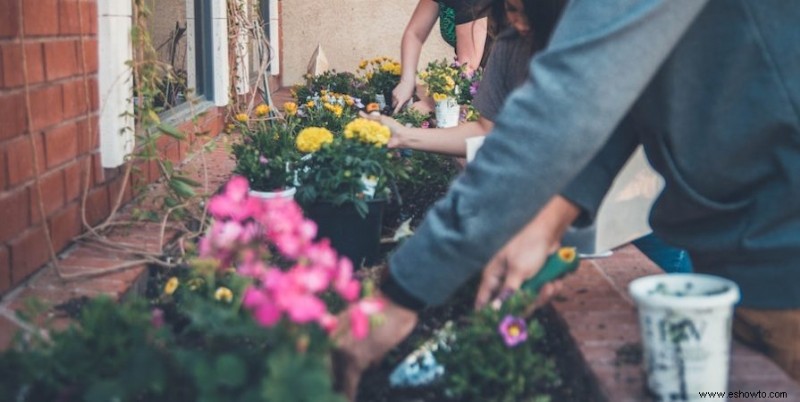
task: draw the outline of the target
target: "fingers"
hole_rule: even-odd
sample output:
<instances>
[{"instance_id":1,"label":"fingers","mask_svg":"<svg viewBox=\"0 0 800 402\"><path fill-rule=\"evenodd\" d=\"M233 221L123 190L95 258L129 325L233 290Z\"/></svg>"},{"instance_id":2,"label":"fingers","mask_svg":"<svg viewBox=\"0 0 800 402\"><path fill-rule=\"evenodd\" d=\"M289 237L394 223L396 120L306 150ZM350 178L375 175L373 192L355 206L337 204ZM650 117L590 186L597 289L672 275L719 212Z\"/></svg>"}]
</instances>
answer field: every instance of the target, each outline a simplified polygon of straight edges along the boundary
<instances>
[{"instance_id":1,"label":"fingers","mask_svg":"<svg viewBox=\"0 0 800 402\"><path fill-rule=\"evenodd\" d=\"M492 259L484 270L482 276L475 302L475 308L480 309L484 307L500 292L506 267L504 255L501 251Z\"/></svg>"},{"instance_id":2,"label":"fingers","mask_svg":"<svg viewBox=\"0 0 800 402\"><path fill-rule=\"evenodd\" d=\"M563 281L558 280L546 284L542 287L537 297L535 304L536 308L538 308L546 304L563 289Z\"/></svg>"}]
</instances>

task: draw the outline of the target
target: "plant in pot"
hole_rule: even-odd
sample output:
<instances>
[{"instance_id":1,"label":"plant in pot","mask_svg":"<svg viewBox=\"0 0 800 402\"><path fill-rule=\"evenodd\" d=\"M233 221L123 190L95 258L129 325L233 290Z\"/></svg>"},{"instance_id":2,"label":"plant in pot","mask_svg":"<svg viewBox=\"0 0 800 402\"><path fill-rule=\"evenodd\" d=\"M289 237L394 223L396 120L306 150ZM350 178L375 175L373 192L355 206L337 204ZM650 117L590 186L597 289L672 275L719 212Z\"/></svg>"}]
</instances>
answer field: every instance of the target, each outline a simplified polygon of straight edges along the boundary
<instances>
[{"instance_id":1,"label":"plant in pot","mask_svg":"<svg viewBox=\"0 0 800 402\"><path fill-rule=\"evenodd\" d=\"M236 160L236 166L233 172L247 178L253 195L268 198L280 197L291 198L297 190L292 186L294 175L292 166L300 156L294 145L295 118L287 114L287 120L268 119L269 107L265 105L261 105L255 108L255 118L251 119L247 114L236 114L235 123L241 134L241 141L232 145L232 152Z\"/></svg>"},{"instance_id":2,"label":"plant in pot","mask_svg":"<svg viewBox=\"0 0 800 402\"><path fill-rule=\"evenodd\" d=\"M330 238L334 248L351 259L356 266L373 264L378 256L383 210L390 194L390 186L398 177L405 177L406 173L399 161L398 152L385 148L391 133L389 129L377 122L359 118L348 123L340 135L321 127L310 127L303 130L297 135L297 149L307 155L298 163L298 177L300 185L296 197L310 218L317 222L320 236Z\"/></svg>"},{"instance_id":3,"label":"plant in pot","mask_svg":"<svg viewBox=\"0 0 800 402\"><path fill-rule=\"evenodd\" d=\"M366 81L350 72L337 72L333 70L329 70L315 76L308 74L305 75L306 83L293 86L290 91L298 104L302 104L310 100L316 96L321 96L323 91L330 93L334 93L349 94L357 98L361 98L366 90Z\"/></svg>"},{"instance_id":4,"label":"plant in pot","mask_svg":"<svg viewBox=\"0 0 800 402\"><path fill-rule=\"evenodd\" d=\"M365 101L378 103L381 110L391 106L387 101L391 99L391 91L399 84L401 73L401 64L395 60L385 56L375 58L370 60L366 59L361 61L358 67L360 73L364 75L364 81L366 81L366 90Z\"/></svg>"},{"instance_id":5,"label":"plant in pot","mask_svg":"<svg viewBox=\"0 0 800 402\"><path fill-rule=\"evenodd\" d=\"M435 103L435 111L437 127L452 127L457 125L460 117L460 104L468 105L477 89L477 83L480 77L480 72L467 72L467 64L460 64L456 61L449 63L446 59L429 62L425 70L418 74L426 87L428 95L432 97Z\"/></svg>"},{"instance_id":6,"label":"plant in pot","mask_svg":"<svg viewBox=\"0 0 800 402\"><path fill-rule=\"evenodd\" d=\"M350 95L323 90L300 105L296 113L297 118L291 120L298 130L310 127L324 127L334 132L341 132L346 124L354 119L357 115L358 111L364 107L360 100Z\"/></svg>"}]
</instances>

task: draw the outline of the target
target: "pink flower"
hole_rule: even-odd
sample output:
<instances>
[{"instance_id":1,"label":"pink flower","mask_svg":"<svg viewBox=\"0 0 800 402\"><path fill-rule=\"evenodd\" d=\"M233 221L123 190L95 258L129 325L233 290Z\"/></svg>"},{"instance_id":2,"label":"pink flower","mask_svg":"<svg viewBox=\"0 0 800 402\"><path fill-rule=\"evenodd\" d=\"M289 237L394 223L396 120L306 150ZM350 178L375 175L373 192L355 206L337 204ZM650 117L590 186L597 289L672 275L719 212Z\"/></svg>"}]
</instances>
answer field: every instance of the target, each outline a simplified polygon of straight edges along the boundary
<instances>
[{"instance_id":1,"label":"pink flower","mask_svg":"<svg viewBox=\"0 0 800 402\"><path fill-rule=\"evenodd\" d=\"M319 318L319 324L326 332L330 334L334 332L338 325L338 318L335 316L330 314L326 314Z\"/></svg>"},{"instance_id":2,"label":"pink flower","mask_svg":"<svg viewBox=\"0 0 800 402\"><path fill-rule=\"evenodd\" d=\"M272 326L279 322L281 317L281 313L277 306L272 301L269 297L260 291L253 288L248 288L245 292L243 299L243 306L253 311L253 317L261 325L268 327Z\"/></svg>"},{"instance_id":3,"label":"pink flower","mask_svg":"<svg viewBox=\"0 0 800 402\"><path fill-rule=\"evenodd\" d=\"M523 319L515 317L511 315L507 315L501 322L498 328L498 330L502 337L505 343L509 347L513 347L523 342L527 339L527 327L525 322Z\"/></svg>"},{"instance_id":4,"label":"pink flower","mask_svg":"<svg viewBox=\"0 0 800 402\"><path fill-rule=\"evenodd\" d=\"M369 329L369 319L362 309L357 306L355 308L351 309L349 318L351 327L351 332L354 338L358 340L363 339L368 335Z\"/></svg>"},{"instance_id":5,"label":"pink flower","mask_svg":"<svg viewBox=\"0 0 800 402\"><path fill-rule=\"evenodd\" d=\"M352 279L352 275L353 269L352 264L348 258L342 258L339 263L338 273L334 281L334 287L341 297L345 299L346 301L351 302L358 298L360 291L360 282Z\"/></svg>"},{"instance_id":6,"label":"pink flower","mask_svg":"<svg viewBox=\"0 0 800 402\"><path fill-rule=\"evenodd\" d=\"M164 324L165 320L164 319L164 312L162 309L158 308L154 308L151 312L151 319L150 321L152 326L157 329L161 328Z\"/></svg>"},{"instance_id":7,"label":"pink flower","mask_svg":"<svg viewBox=\"0 0 800 402\"><path fill-rule=\"evenodd\" d=\"M209 203L208 209L211 214L218 218L231 218L237 220L242 220L250 213L249 208L242 208L248 205L247 200L248 196L249 184L246 178L239 176L234 176L227 184L224 193L220 196L213 197Z\"/></svg>"},{"instance_id":8,"label":"pink flower","mask_svg":"<svg viewBox=\"0 0 800 402\"><path fill-rule=\"evenodd\" d=\"M320 299L312 295L306 294L304 295L298 295L292 299L292 303L286 308L289 317L293 322L302 324L314 321L317 321L327 313L327 310L325 305Z\"/></svg>"}]
</instances>

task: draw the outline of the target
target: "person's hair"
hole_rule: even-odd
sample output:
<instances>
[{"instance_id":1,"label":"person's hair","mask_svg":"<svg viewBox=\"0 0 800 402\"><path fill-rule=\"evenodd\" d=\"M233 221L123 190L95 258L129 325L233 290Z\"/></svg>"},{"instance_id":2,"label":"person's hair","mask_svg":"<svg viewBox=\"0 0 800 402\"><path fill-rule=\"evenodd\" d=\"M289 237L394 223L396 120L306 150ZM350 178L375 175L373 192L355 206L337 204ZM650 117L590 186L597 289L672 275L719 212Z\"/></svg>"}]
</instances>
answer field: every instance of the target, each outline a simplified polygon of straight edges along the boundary
<instances>
[{"instance_id":1,"label":"person's hair","mask_svg":"<svg viewBox=\"0 0 800 402\"><path fill-rule=\"evenodd\" d=\"M524 7L524 13L531 27L534 38L534 46L537 50L546 47L568 0L521 0ZM507 20L505 9L505 0L494 0L487 4L490 24L489 33L494 36L498 34L510 26Z\"/></svg>"}]
</instances>

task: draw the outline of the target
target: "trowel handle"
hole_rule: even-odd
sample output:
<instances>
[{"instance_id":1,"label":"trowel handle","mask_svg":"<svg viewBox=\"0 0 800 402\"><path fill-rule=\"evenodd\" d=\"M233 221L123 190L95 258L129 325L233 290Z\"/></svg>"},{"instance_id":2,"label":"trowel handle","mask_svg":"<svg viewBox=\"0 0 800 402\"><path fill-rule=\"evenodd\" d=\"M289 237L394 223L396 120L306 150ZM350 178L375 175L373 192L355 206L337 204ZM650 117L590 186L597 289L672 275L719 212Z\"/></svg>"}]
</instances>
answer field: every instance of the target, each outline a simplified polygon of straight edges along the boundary
<instances>
[{"instance_id":1,"label":"trowel handle","mask_svg":"<svg viewBox=\"0 0 800 402\"><path fill-rule=\"evenodd\" d=\"M579 265L579 259L576 251L574 247L562 247L556 252L550 255L541 269L533 278L529 279L522 284L521 288L531 292L538 292L544 284L560 278L576 270Z\"/></svg>"}]
</instances>

